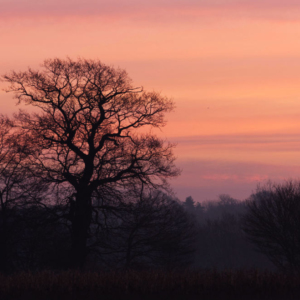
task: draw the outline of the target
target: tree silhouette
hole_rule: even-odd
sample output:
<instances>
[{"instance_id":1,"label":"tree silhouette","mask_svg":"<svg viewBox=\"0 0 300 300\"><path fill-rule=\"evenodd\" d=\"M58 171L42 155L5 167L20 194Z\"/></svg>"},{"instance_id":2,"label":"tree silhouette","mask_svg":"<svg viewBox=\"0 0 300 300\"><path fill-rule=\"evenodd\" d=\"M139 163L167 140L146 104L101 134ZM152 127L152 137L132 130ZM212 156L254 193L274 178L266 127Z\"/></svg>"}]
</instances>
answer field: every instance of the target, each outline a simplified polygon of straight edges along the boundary
<instances>
[{"instance_id":1,"label":"tree silhouette","mask_svg":"<svg viewBox=\"0 0 300 300\"><path fill-rule=\"evenodd\" d=\"M181 204L169 195L157 190L152 191L148 191L138 195L128 195L129 201L118 207L118 210L111 211L111 210L106 211L102 210L103 218L106 213L107 234L100 238L96 238L95 250L107 254L103 256L103 263L111 268L115 266L128 268L143 267L161 267L170 268L182 266L186 267L191 260L194 251L195 229L194 219L186 212ZM100 231L102 235L106 231Z\"/></svg>"},{"instance_id":2,"label":"tree silhouette","mask_svg":"<svg viewBox=\"0 0 300 300\"><path fill-rule=\"evenodd\" d=\"M266 255L280 269L299 272L300 268L300 183L290 181L282 184L275 184L269 183L267 186L258 188L257 192L250 197L247 204L247 212L244 218L244 230L260 251Z\"/></svg>"},{"instance_id":3,"label":"tree silhouette","mask_svg":"<svg viewBox=\"0 0 300 300\"><path fill-rule=\"evenodd\" d=\"M133 87L125 71L107 66L98 61L78 59L78 61L54 59L44 61L41 71L28 70L24 72L11 72L2 78L11 85L6 89L15 93L15 97L20 101L35 107L33 114L22 111L16 116L16 122L20 130L31 137L35 150L31 155L31 170L40 178L47 182L70 188L73 194L68 197L70 212L72 246L70 267L83 267L87 253L87 242L90 226L93 216L93 197L100 198L109 192L120 199L125 189L137 189L141 184L157 188L166 187L168 178L179 174L173 163L172 145L150 134L148 129L155 127L159 128L165 124L164 113L171 111L173 106L171 101L154 92L145 92L140 88Z\"/></svg>"}]
</instances>

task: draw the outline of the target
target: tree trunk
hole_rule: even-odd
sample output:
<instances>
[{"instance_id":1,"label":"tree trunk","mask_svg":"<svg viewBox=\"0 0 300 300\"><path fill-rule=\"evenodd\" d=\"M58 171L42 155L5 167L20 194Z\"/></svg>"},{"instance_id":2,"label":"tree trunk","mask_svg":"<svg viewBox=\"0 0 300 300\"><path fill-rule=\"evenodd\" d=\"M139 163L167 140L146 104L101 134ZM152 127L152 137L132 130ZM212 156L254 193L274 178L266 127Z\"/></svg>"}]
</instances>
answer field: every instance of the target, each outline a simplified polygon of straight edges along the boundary
<instances>
[{"instance_id":1,"label":"tree trunk","mask_svg":"<svg viewBox=\"0 0 300 300\"><path fill-rule=\"evenodd\" d=\"M1 243L0 252L0 272L6 273L9 271L9 267L8 248L8 234L7 230L8 230L6 225L5 222L2 222L0 232L0 245ZM1 216L4 218L5 218L5 216Z\"/></svg>"},{"instance_id":2,"label":"tree trunk","mask_svg":"<svg viewBox=\"0 0 300 300\"><path fill-rule=\"evenodd\" d=\"M4 201L3 200L3 195L0 190L0 201L1 205L0 210L0 246L1 244L0 251L0 271L4 273L8 272L9 271L8 246L9 236L7 222L7 208Z\"/></svg>"},{"instance_id":3,"label":"tree trunk","mask_svg":"<svg viewBox=\"0 0 300 300\"><path fill-rule=\"evenodd\" d=\"M75 206L72 218L72 240L70 260L70 267L74 269L83 269L88 252L87 249L87 243L88 235L92 217L91 198L91 193L90 193L84 189L81 191L77 192L76 199L74 204Z\"/></svg>"}]
</instances>

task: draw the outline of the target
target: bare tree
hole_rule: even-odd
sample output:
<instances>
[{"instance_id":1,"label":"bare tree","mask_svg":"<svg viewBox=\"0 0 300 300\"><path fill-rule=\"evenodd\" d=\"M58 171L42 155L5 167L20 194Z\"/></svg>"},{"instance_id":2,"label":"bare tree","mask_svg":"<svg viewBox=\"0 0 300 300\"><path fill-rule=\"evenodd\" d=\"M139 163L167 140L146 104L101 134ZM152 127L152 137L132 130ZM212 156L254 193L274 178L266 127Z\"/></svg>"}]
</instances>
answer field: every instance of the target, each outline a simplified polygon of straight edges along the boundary
<instances>
[{"instance_id":1,"label":"bare tree","mask_svg":"<svg viewBox=\"0 0 300 300\"><path fill-rule=\"evenodd\" d=\"M50 183L63 184L67 187L71 186L74 192L73 197L69 197L70 212L69 217L72 228L71 266L76 268L84 265L87 252L87 242L93 209L93 198L96 192L101 198L101 191L108 189L112 191L123 190L130 186L137 186L142 183L157 188L166 186L166 179L179 174L173 163L172 145L164 142L146 131L154 127L159 128L165 124L164 113L172 110L173 106L171 101L154 92L148 93L133 87L125 71L113 68L96 61L79 59L78 61L54 59L44 61L42 71L29 70L24 72L13 72L2 77L10 85L6 91L12 91L20 102L32 105L35 109L35 113L20 112L16 120L20 129L30 135L37 149L31 157L31 165L39 177Z\"/></svg>"},{"instance_id":2,"label":"bare tree","mask_svg":"<svg viewBox=\"0 0 300 300\"><path fill-rule=\"evenodd\" d=\"M104 264L108 264L112 267L138 268L143 267L164 267L168 268L181 267L187 267L191 262L194 250L195 232L195 220L186 212L181 204L169 195L155 189L154 191L148 191L138 195L131 195L128 202L121 205L118 210L112 210L102 211L101 213L106 215L107 230L100 231L100 234L107 233L102 239L96 239L96 246L95 250L107 254L102 256Z\"/></svg>"},{"instance_id":3,"label":"bare tree","mask_svg":"<svg viewBox=\"0 0 300 300\"><path fill-rule=\"evenodd\" d=\"M258 188L256 193L251 196L247 203L247 212L244 218L244 230L260 251L268 256L271 261L278 267L283 270L296 271L300 271L300 182L295 182L289 181L282 184L277 184L269 183L267 186Z\"/></svg>"}]
</instances>

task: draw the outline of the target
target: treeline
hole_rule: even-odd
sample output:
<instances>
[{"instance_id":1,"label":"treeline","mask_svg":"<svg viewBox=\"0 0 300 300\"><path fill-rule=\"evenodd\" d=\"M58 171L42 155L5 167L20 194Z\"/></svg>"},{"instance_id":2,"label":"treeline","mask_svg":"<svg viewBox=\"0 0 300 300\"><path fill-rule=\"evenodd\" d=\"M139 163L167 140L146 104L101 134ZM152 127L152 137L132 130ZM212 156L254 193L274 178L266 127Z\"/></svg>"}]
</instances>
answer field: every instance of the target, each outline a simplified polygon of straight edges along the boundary
<instances>
[{"instance_id":1,"label":"treeline","mask_svg":"<svg viewBox=\"0 0 300 300\"><path fill-rule=\"evenodd\" d=\"M264 186L259 186L256 191L246 201L238 201L227 195L221 195L218 201L207 202L203 205L194 202L189 196L184 203L185 209L198 220L197 225L197 244L194 265L199 268L232 269L251 268L277 270L287 273L299 273L300 269L300 181L289 181L274 183L270 182Z\"/></svg>"},{"instance_id":2,"label":"treeline","mask_svg":"<svg viewBox=\"0 0 300 300\"><path fill-rule=\"evenodd\" d=\"M88 241L88 253L84 269L105 271L131 269L139 270L154 269L172 270L177 269L206 269L222 271L226 270L255 269L274 271L278 270L291 273L299 273L299 258L300 236L299 232L300 194L300 182L287 182L283 184L271 184L259 189L245 201L239 201L227 195L220 195L218 199L196 204L191 196L182 202L160 191L155 190L150 193L129 198L127 202L121 203L113 208L105 205L96 211L97 216L91 224ZM60 270L69 268L71 237L70 218L72 217L70 205L44 205L24 201L0 210L0 271L9 273L23 270ZM109 200L110 205L114 199Z\"/></svg>"},{"instance_id":3,"label":"treeline","mask_svg":"<svg viewBox=\"0 0 300 300\"><path fill-rule=\"evenodd\" d=\"M91 225L88 242L88 254L85 266L87 270L153 269L154 268L170 270L179 268L227 270L252 269L271 270L290 270L298 266L294 263L287 263L276 264L272 255L260 250L261 243L253 241L254 235L249 233L250 229L255 230L254 226L249 224L249 220L255 218L251 210L254 205L263 203L266 199L267 189L253 195L246 201L239 201L227 195L220 195L218 199L201 203L195 203L191 196L182 202L162 192L155 191L143 197L128 199L127 203L120 204L113 209L109 207L97 211L98 217ZM0 233L1 245L0 266L2 272L8 272L24 270L63 269L69 269L69 254L71 247L70 208L62 205L46 205L28 204L0 210ZM296 183L287 183L282 189L294 188ZM263 241L266 248L268 236L266 235ZM278 254L283 258L284 254L278 249ZM276 233L280 236L280 230L273 228ZM270 241L269 246L275 247ZM291 245L285 244L283 248ZM264 222L268 221L265 216Z\"/></svg>"},{"instance_id":4,"label":"treeline","mask_svg":"<svg viewBox=\"0 0 300 300\"><path fill-rule=\"evenodd\" d=\"M138 200L132 199L112 210L111 208L99 210L94 213L98 214L97 220L91 224L88 241L88 253L84 269L91 270L108 270L158 268L170 269L179 268L185 268L193 261L195 232L195 222L178 202L162 192L156 192ZM0 271L7 272L26 270L38 270L49 269L56 270L69 268L69 255L71 247L71 237L69 208L58 205L40 206L41 205L30 205L8 208L4 211L0 209L0 238L1 242Z\"/></svg>"},{"instance_id":5,"label":"treeline","mask_svg":"<svg viewBox=\"0 0 300 300\"><path fill-rule=\"evenodd\" d=\"M160 128L165 125L165 114L173 109L173 102L157 93L145 91L133 85L126 71L108 66L97 60L50 59L45 61L40 71L29 68L26 72L11 72L0 78L8 85L5 91L14 93L14 97L33 108L32 112L20 111L12 117L0 116L0 271L9 273L20 270L65 269L81 270L86 269L141 269L158 268L170 270L188 268L273 268L269 261L280 270L298 273L300 265L300 183L288 182L282 185L271 184L258 190L244 203L223 195L217 201L195 204L190 196L182 203L173 197L167 180L180 174L174 163L173 145L153 134L152 128Z\"/></svg>"}]
</instances>

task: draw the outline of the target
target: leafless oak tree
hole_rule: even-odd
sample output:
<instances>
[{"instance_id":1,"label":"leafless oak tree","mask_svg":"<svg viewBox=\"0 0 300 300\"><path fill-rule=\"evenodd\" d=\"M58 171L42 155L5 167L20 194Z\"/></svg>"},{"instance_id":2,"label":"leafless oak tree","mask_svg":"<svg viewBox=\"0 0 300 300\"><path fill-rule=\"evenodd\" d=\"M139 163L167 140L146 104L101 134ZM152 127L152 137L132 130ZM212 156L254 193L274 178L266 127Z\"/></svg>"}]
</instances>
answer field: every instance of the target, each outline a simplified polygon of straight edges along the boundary
<instances>
[{"instance_id":1,"label":"leafless oak tree","mask_svg":"<svg viewBox=\"0 0 300 300\"><path fill-rule=\"evenodd\" d=\"M12 72L1 78L9 84L7 91L13 92L18 100L34 107L34 112L30 113L22 111L16 116L16 122L23 133L29 135L36 149L31 158L32 169L36 170L38 176L48 182L69 185L74 191L73 198L70 197L70 218L72 230L72 243L71 266L75 268L83 266L87 253L87 243L93 210L92 199L96 192L100 198L102 190L116 191L129 188L136 188L141 184L159 188L166 186L168 178L178 175L178 171L175 167L172 151L173 145L169 144L149 133L149 129L155 127L159 128L165 124L164 114L172 110L173 106L171 101L154 92L145 92L140 88L134 88L125 71L105 65L98 61L80 59L76 61L53 59L44 62L40 71L29 69L24 72Z\"/></svg>"}]
</instances>

